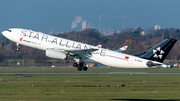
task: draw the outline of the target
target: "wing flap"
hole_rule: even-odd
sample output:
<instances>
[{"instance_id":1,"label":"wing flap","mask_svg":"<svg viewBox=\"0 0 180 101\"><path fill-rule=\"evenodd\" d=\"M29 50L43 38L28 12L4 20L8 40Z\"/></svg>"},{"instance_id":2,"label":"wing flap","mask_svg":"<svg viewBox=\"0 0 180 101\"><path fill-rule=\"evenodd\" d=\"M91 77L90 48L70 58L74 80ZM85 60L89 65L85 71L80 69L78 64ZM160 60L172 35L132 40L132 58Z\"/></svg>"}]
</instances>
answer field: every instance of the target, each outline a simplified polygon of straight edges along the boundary
<instances>
[{"instance_id":1,"label":"wing flap","mask_svg":"<svg viewBox=\"0 0 180 101\"><path fill-rule=\"evenodd\" d=\"M72 56L78 56L82 58L87 58L91 57L92 53L93 52L99 50L98 48L94 48L90 49L85 49L71 50L62 50Z\"/></svg>"}]
</instances>

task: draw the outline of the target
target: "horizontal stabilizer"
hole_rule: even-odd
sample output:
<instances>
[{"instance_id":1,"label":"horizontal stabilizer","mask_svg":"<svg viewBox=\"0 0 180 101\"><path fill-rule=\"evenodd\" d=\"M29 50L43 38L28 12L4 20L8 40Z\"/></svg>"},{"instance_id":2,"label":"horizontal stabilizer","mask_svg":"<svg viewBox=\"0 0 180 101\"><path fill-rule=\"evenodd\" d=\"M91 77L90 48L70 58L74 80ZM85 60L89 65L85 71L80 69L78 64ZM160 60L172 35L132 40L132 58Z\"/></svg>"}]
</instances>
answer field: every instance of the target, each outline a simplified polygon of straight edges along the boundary
<instances>
[{"instance_id":1,"label":"horizontal stabilizer","mask_svg":"<svg viewBox=\"0 0 180 101\"><path fill-rule=\"evenodd\" d=\"M154 68L152 67L159 68L172 68L174 66L172 64L162 63L155 63L151 61L149 61L145 64L149 67L150 67Z\"/></svg>"}]
</instances>

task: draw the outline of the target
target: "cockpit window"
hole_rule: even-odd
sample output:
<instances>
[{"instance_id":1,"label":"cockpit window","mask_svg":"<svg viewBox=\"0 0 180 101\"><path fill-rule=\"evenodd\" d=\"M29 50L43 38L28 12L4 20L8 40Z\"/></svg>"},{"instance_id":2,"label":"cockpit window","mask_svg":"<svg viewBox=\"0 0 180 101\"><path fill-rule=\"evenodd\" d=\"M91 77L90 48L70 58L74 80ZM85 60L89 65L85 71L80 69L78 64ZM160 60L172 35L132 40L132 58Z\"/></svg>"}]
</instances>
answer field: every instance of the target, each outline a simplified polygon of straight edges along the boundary
<instances>
[{"instance_id":1,"label":"cockpit window","mask_svg":"<svg viewBox=\"0 0 180 101\"><path fill-rule=\"evenodd\" d=\"M11 30L7 30L10 32L11 32Z\"/></svg>"}]
</instances>

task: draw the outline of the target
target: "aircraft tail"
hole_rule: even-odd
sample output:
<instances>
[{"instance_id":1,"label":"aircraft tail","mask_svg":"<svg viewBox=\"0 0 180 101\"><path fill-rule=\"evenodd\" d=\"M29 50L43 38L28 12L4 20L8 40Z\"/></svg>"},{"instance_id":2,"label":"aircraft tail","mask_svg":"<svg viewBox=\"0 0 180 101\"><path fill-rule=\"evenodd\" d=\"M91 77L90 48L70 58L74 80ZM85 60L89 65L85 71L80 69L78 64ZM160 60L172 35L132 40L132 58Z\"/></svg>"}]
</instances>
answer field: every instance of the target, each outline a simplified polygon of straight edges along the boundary
<instances>
[{"instance_id":1,"label":"aircraft tail","mask_svg":"<svg viewBox=\"0 0 180 101\"><path fill-rule=\"evenodd\" d=\"M136 55L136 56L147 59L160 62L162 63L172 48L176 42L178 40L170 38L168 39L166 39L161 42L148 50L146 52L139 55Z\"/></svg>"}]
</instances>

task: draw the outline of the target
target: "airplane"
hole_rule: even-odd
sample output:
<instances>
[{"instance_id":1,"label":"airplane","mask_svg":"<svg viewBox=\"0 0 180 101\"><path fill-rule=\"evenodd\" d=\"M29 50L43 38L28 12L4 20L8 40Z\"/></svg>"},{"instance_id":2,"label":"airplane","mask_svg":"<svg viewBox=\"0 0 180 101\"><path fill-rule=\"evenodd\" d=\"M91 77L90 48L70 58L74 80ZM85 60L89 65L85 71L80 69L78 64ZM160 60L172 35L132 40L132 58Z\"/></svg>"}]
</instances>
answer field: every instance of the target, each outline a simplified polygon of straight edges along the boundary
<instances>
[{"instance_id":1,"label":"airplane","mask_svg":"<svg viewBox=\"0 0 180 101\"><path fill-rule=\"evenodd\" d=\"M87 44L70 40L59 37L57 37L42 33L43 32L38 32L30 30L17 28L12 28L2 32L3 35L10 40L16 43L17 43L17 49L19 52L20 48L20 44L26 46L42 50L44 50L47 57L53 58L56 59L61 59L65 60L68 59L72 59L74 60L73 67L77 67L78 71L82 71L83 70L85 71L89 68L85 65L88 63L96 63L111 67L120 68L155 68L162 67L162 68L166 67L166 64L162 63L176 42L178 40L170 38L164 40L158 44L153 47L149 49L145 52L141 54L137 55L133 55L127 54L117 51L110 50L103 48L100 47L103 45L94 46Z\"/></svg>"}]
</instances>

